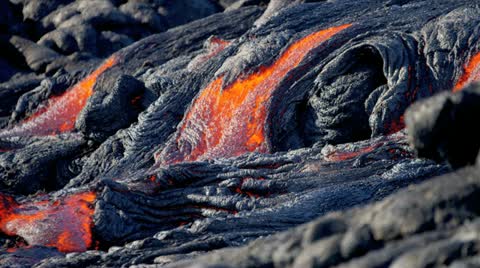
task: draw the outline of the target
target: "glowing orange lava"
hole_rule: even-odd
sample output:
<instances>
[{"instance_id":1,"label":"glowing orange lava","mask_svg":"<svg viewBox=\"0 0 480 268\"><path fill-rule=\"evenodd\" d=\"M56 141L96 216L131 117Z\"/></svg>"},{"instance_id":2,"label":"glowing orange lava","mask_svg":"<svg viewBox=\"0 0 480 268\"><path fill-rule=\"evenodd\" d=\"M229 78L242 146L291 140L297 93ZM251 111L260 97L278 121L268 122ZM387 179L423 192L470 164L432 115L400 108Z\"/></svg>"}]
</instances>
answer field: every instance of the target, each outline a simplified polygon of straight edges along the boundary
<instances>
[{"instance_id":1,"label":"glowing orange lava","mask_svg":"<svg viewBox=\"0 0 480 268\"><path fill-rule=\"evenodd\" d=\"M78 115L86 104L87 100L93 93L93 88L98 76L113 66L117 62L116 57L112 56L106 60L103 64L88 76L66 91L62 95L50 97L46 106L38 111L34 114L12 129L6 131L1 135L11 135L15 136L22 135L38 135L43 136L72 131L74 129L76 120Z\"/></svg>"},{"instance_id":2,"label":"glowing orange lava","mask_svg":"<svg viewBox=\"0 0 480 268\"><path fill-rule=\"evenodd\" d=\"M7 235L16 235L21 237L30 245L39 245L56 247L63 252L78 252L85 251L92 246L92 235L91 231L92 223L92 218L94 211L93 206L96 196L94 192L83 192L64 197L54 202L47 201L39 201L28 203L19 204L11 197L0 194L0 230Z\"/></svg>"},{"instance_id":3,"label":"glowing orange lava","mask_svg":"<svg viewBox=\"0 0 480 268\"><path fill-rule=\"evenodd\" d=\"M457 82L453 89L453 92L457 92L461 90L466 86L472 82L480 80L480 53L478 53L472 57L469 61L467 65L465 65L463 74Z\"/></svg>"},{"instance_id":4,"label":"glowing orange lava","mask_svg":"<svg viewBox=\"0 0 480 268\"><path fill-rule=\"evenodd\" d=\"M315 48L336 34L350 27L352 24L348 24L312 33L290 45L272 65L265 67L261 67L253 73L240 78L223 89L223 77L217 78L204 88L194 102L175 135L160 153L155 155L156 161L167 164L221 157L231 157L238 156L247 152L269 152L265 139L265 130L267 114L267 103L275 90L291 70L298 66L311 50Z\"/></svg>"}]
</instances>

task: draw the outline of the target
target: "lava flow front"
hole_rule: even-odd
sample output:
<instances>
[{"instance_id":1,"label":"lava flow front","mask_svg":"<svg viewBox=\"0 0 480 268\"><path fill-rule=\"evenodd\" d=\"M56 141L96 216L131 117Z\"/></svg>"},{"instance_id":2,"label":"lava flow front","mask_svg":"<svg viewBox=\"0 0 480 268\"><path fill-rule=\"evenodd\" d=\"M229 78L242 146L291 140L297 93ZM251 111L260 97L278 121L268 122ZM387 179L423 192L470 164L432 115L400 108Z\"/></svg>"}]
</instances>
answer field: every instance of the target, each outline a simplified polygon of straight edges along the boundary
<instances>
[{"instance_id":1,"label":"lava flow front","mask_svg":"<svg viewBox=\"0 0 480 268\"><path fill-rule=\"evenodd\" d=\"M477 53L470 59L468 63L464 68L464 72L463 74L457 82L453 89L453 92L457 92L461 90L466 86L472 82L480 80L480 53Z\"/></svg>"},{"instance_id":2,"label":"lava flow front","mask_svg":"<svg viewBox=\"0 0 480 268\"><path fill-rule=\"evenodd\" d=\"M0 230L7 235L16 235L22 237L30 245L39 245L56 247L63 252L77 252L84 251L91 247L92 243L92 233L91 233L93 209L92 205L97 195L92 192L83 192L64 197L54 202L47 200L28 203L17 203L12 197L0 194Z\"/></svg>"},{"instance_id":3,"label":"lava flow front","mask_svg":"<svg viewBox=\"0 0 480 268\"><path fill-rule=\"evenodd\" d=\"M40 135L38 136L51 135L72 131L74 128L77 117L86 104L88 99L93 93L93 88L98 76L113 66L117 61L116 57L112 56L93 72L75 85L59 96L54 96L49 99L45 107L40 109L17 126L12 129L4 131L0 136L5 136L9 135L14 136L25 136Z\"/></svg>"},{"instance_id":4,"label":"lava flow front","mask_svg":"<svg viewBox=\"0 0 480 268\"><path fill-rule=\"evenodd\" d=\"M265 138L265 130L267 115L267 104L275 90L291 70L298 66L311 50L315 48L336 34L351 26L351 24L346 24L312 33L290 45L272 65L265 67L261 67L256 71L244 77L239 78L223 89L223 77L218 77L202 90L185 117L177 132L162 151L154 156L159 163L170 164L186 161L191 161L222 157L233 157L249 152L256 152L267 153L268 149Z\"/></svg>"}]
</instances>

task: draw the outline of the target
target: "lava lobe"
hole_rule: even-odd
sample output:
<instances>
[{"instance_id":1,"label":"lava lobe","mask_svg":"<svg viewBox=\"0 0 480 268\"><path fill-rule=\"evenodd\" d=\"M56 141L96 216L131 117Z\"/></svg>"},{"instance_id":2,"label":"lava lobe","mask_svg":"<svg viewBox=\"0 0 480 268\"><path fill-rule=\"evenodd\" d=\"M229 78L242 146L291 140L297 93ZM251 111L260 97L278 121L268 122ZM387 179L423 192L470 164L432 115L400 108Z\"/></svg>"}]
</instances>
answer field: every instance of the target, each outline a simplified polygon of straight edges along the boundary
<instances>
[{"instance_id":1,"label":"lava lobe","mask_svg":"<svg viewBox=\"0 0 480 268\"><path fill-rule=\"evenodd\" d=\"M92 216L94 211L92 205L97 195L93 192L81 192L57 199L56 201L45 200L30 202L18 203L11 197L6 195L0 194L0 230L7 235L14 235L21 236L30 245L39 245L55 247L63 252L80 252L89 249L92 245Z\"/></svg>"},{"instance_id":2,"label":"lava lobe","mask_svg":"<svg viewBox=\"0 0 480 268\"><path fill-rule=\"evenodd\" d=\"M260 68L254 72L238 79L224 88L224 82L223 77L218 77L203 89L187 113L176 134L167 144L161 153L156 155L157 162L167 164L223 157L231 157L238 156L247 152L255 152L266 153L270 151L265 135L265 131L268 103L271 96L290 71L298 66L311 50L315 48L336 34L350 27L351 23L339 26L333 27L315 32L304 37L289 46L272 65Z\"/></svg>"},{"instance_id":3,"label":"lava lobe","mask_svg":"<svg viewBox=\"0 0 480 268\"><path fill-rule=\"evenodd\" d=\"M74 131L76 118L87 102L88 98L93 94L93 88L98 76L113 66L118 60L113 56L109 58L93 72L62 94L58 96L52 96L48 101L45 107L41 108L35 113L13 128L2 133L0 131L0 136L30 136L34 135L38 136L53 135L60 133Z\"/></svg>"}]
</instances>

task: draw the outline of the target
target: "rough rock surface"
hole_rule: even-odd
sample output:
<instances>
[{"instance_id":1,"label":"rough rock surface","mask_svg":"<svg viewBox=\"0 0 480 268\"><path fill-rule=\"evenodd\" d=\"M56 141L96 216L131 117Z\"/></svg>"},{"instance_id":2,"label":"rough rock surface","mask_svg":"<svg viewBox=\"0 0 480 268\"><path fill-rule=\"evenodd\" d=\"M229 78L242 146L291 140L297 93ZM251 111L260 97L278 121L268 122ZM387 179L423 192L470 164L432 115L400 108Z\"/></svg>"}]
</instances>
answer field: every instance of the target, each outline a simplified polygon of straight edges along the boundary
<instances>
[{"instance_id":1,"label":"rough rock surface","mask_svg":"<svg viewBox=\"0 0 480 268\"><path fill-rule=\"evenodd\" d=\"M13 0L0 4L0 68L0 265L24 267L129 267L204 267L406 267L465 266L478 264L480 228L477 207L480 185L475 162L480 146L472 119L478 113L479 89L471 84L480 78L479 55L480 8L469 0L335 1L163 1L65 0L47 1Z\"/></svg>"},{"instance_id":2,"label":"rough rock surface","mask_svg":"<svg viewBox=\"0 0 480 268\"><path fill-rule=\"evenodd\" d=\"M471 119L476 117L480 113L480 109L478 105L480 101L480 86L474 85L454 94L447 92L438 95L425 101L417 103L410 108L406 118L412 145L416 148L418 156L427 157L439 161L446 160L455 167L459 167L467 165L471 165L475 163L480 146L476 139L479 134L477 129L471 123Z\"/></svg>"}]
</instances>

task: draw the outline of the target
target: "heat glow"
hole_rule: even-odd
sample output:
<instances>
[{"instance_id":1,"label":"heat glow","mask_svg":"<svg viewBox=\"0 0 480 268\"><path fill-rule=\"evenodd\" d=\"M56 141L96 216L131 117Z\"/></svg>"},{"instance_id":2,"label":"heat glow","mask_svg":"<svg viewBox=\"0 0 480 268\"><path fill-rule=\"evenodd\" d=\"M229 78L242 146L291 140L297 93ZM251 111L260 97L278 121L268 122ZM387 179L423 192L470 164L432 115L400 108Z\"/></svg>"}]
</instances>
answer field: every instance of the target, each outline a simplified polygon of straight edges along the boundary
<instances>
[{"instance_id":1,"label":"heat glow","mask_svg":"<svg viewBox=\"0 0 480 268\"><path fill-rule=\"evenodd\" d=\"M53 202L47 200L25 203L17 203L12 197L0 194L0 230L4 233L11 236L16 235L22 237L30 245L39 245L55 247L64 252L78 252L85 251L92 246L92 235L91 231L92 223L92 218L94 211L93 206L96 196L94 192L84 192L67 196Z\"/></svg>"},{"instance_id":2,"label":"heat glow","mask_svg":"<svg viewBox=\"0 0 480 268\"><path fill-rule=\"evenodd\" d=\"M256 152L265 153L269 151L265 138L265 130L267 115L267 104L275 90L291 70L297 67L308 54L312 50L336 34L350 27L351 23L312 33L294 43L288 47L271 66L263 66L251 74L239 78L223 89L223 77L218 77L202 90L183 120L177 132L160 153L155 155L156 161L165 164L171 164L181 162L223 157L231 157L238 156L247 152Z\"/></svg>"},{"instance_id":3,"label":"heat glow","mask_svg":"<svg viewBox=\"0 0 480 268\"><path fill-rule=\"evenodd\" d=\"M7 130L0 135L4 135L21 136L25 135L29 136L36 135L43 136L72 131L75 127L75 122L79 114L86 104L88 99L93 93L93 88L98 76L113 66L117 62L116 58L112 56L105 61L102 65L89 75L62 94L57 96L50 97L45 107L40 109L28 118L12 129Z\"/></svg>"},{"instance_id":4,"label":"heat glow","mask_svg":"<svg viewBox=\"0 0 480 268\"><path fill-rule=\"evenodd\" d=\"M457 92L461 90L466 86L472 82L480 80L480 53L474 55L464 67L464 72L463 74L457 82L453 89L453 92Z\"/></svg>"}]
</instances>

